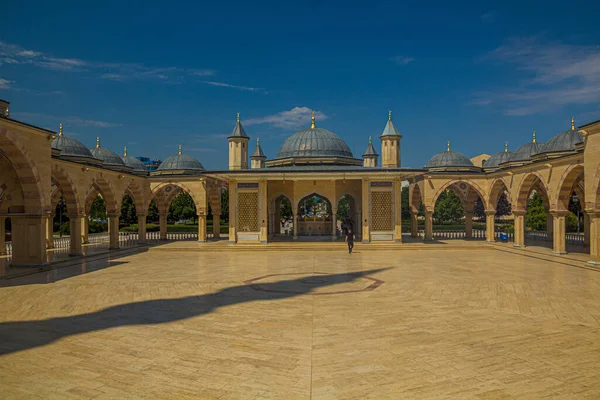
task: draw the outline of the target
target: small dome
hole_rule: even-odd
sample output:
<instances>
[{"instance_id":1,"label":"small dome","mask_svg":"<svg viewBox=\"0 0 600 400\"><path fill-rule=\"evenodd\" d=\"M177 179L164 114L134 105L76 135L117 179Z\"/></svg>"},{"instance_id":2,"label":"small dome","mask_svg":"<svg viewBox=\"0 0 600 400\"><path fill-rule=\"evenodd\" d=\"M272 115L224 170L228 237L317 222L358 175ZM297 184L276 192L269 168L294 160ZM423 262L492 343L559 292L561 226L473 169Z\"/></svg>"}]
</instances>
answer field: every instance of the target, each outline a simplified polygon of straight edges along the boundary
<instances>
[{"instance_id":1,"label":"small dome","mask_svg":"<svg viewBox=\"0 0 600 400\"><path fill-rule=\"evenodd\" d=\"M570 151L574 151L577 144L583 142L583 137L579 131L573 128L573 129L562 132L556 135L547 142L543 151L544 153L557 152Z\"/></svg>"},{"instance_id":2,"label":"small dome","mask_svg":"<svg viewBox=\"0 0 600 400\"><path fill-rule=\"evenodd\" d=\"M70 137L64 136L62 133L62 125L61 123L59 134L51 143L52 147L60 151L60 155L63 156L77 157L94 158L94 157L90 151L85 145L78 141Z\"/></svg>"},{"instance_id":3,"label":"small dome","mask_svg":"<svg viewBox=\"0 0 600 400\"><path fill-rule=\"evenodd\" d=\"M483 165L483 168L495 168L499 167L502 163L509 161L511 154L511 153L507 151L504 151L493 154L489 159L487 159Z\"/></svg>"},{"instance_id":4,"label":"small dome","mask_svg":"<svg viewBox=\"0 0 600 400\"><path fill-rule=\"evenodd\" d=\"M325 129L315 127L296 132L284 141L277 154L276 159L295 157L340 157L353 158L352 152L344 140L332 132Z\"/></svg>"},{"instance_id":5,"label":"small dome","mask_svg":"<svg viewBox=\"0 0 600 400\"><path fill-rule=\"evenodd\" d=\"M428 168L453 167L474 167L473 163L464 155L462 153L450 150L450 144L448 141L448 147L446 151L438 153L431 158L428 162L425 167Z\"/></svg>"},{"instance_id":6,"label":"small dome","mask_svg":"<svg viewBox=\"0 0 600 400\"><path fill-rule=\"evenodd\" d=\"M183 153L180 145L179 150L179 154L171 156L162 161L157 171L178 170L204 170L203 165L199 161L192 157Z\"/></svg>"},{"instance_id":7,"label":"small dome","mask_svg":"<svg viewBox=\"0 0 600 400\"><path fill-rule=\"evenodd\" d=\"M523 145L518 148L514 152L510 153L511 155L508 161L513 162L522 161L526 161L530 160L533 155L545 152L545 144L537 142L531 142Z\"/></svg>"},{"instance_id":8,"label":"small dome","mask_svg":"<svg viewBox=\"0 0 600 400\"><path fill-rule=\"evenodd\" d=\"M101 160L105 165L126 166L120 156L110 150L105 148L98 147L90 150L94 158Z\"/></svg>"},{"instance_id":9,"label":"small dome","mask_svg":"<svg viewBox=\"0 0 600 400\"><path fill-rule=\"evenodd\" d=\"M145 166L141 161L136 158L132 156L123 156L125 157L121 157L124 164L129 167L133 169L136 172L147 172L147 170Z\"/></svg>"}]
</instances>

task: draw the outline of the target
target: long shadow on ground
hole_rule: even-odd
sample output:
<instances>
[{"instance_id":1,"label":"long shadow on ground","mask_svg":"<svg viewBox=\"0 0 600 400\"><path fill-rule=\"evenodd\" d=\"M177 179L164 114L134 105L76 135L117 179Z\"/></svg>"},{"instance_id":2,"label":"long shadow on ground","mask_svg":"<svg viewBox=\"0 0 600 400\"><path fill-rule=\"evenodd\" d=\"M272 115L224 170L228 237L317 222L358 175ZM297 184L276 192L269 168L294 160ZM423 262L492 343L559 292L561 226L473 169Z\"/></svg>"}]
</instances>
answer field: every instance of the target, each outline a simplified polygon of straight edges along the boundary
<instances>
[{"instance_id":1,"label":"long shadow on ground","mask_svg":"<svg viewBox=\"0 0 600 400\"><path fill-rule=\"evenodd\" d=\"M291 280L260 284L262 291L255 290L252 285L243 285L226 288L214 293L171 299L164 299L143 301L114 306L92 313L34 321L6 322L0 324L0 356L49 344L64 337L123 326L160 324L183 320L209 313L221 307L255 301L278 300L308 294L317 288L355 281L367 275L382 271L386 268L349 273L322 275L318 275L319 279L310 284L305 284L306 276Z\"/></svg>"}]
</instances>

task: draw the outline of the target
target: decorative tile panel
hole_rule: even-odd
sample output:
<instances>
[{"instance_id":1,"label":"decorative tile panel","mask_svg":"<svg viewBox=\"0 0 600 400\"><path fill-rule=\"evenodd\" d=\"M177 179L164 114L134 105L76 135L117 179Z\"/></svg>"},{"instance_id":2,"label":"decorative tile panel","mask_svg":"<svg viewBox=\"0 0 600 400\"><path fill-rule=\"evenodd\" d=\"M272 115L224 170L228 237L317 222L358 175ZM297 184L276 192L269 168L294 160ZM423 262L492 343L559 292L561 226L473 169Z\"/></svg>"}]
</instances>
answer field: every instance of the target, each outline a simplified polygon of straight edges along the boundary
<instances>
[{"instance_id":1,"label":"decorative tile panel","mask_svg":"<svg viewBox=\"0 0 600 400\"><path fill-rule=\"evenodd\" d=\"M392 205L392 193L387 191L371 192L371 231L393 231Z\"/></svg>"},{"instance_id":2,"label":"decorative tile panel","mask_svg":"<svg viewBox=\"0 0 600 400\"><path fill-rule=\"evenodd\" d=\"M259 232L258 213L258 192L240 192L238 195L238 232Z\"/></svg>"}]
</instances>

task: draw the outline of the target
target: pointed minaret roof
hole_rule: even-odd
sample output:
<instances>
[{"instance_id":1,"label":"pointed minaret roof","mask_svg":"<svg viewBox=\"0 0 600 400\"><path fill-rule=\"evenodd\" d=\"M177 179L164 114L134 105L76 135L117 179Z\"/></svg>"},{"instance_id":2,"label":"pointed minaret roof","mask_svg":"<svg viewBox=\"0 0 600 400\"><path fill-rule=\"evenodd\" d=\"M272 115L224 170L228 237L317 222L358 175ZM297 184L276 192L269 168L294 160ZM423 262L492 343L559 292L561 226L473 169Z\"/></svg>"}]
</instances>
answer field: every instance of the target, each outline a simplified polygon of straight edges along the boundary
<instances>
[{"instance_id":1,"label":"pointed minaret roof","mask_svg":"<svg viewBox=\"0 0 600 400\"><path fill-rule=\"evenodd\" d=\"M388 113L388 120L383 132L380 137L391 137L389 136L401 137L401 136L392 121L392 115L390 110Z\"/></svg>"},{"instance_id":2,"label":"pointed minaret roof","mask_svg":"<svg viewBox=\"0 0 600 400\"><path fill-rule=\"evenodd\" d=\"M364 154L363 153L363 158L366 157L377 157L378 155L373 145L372 144L372 139L373 138L369 137L369 143L367 148Z\"/></svg>"},{"instance_id":3,"label":"pointed minaret roof","mask_svg":"<svg viewBox=\"0 0 600 400\"><path fill-rule=\"evenodd\" d=\"M237 113L237 121L232 133L229 137L229 138L236 137L248 137L241 123L240 114L241 113Z\"/></svg>"},{"instance_id":4,"label":"pointed minaret roof","mask_svg":"<svg viewBox=\"0 0 600 400\"><path fill-rule=\"evenodd\" d=\"M251 158L266 158L265 154L263 152L259 142L259 140L257 137L256 146L256 147L253 154L252 154Z\"/></svg>"}]
</instances>

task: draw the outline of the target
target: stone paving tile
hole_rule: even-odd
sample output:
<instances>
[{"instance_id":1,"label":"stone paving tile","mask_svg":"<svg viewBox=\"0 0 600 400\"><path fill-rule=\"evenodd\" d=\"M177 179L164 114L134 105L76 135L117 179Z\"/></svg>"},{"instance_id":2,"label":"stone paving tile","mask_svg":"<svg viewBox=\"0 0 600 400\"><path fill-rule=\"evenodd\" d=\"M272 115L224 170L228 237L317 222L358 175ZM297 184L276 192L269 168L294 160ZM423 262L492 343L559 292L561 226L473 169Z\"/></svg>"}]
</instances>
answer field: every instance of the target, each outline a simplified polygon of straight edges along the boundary
<instances>
[{"instance_id":1,"label":"stone paving tile","mask_svg":"<svg viewBox=\"0 0 600 400\"><path fill-rule=\"evenodd\" d=\"M600 322L600 270L573 267L572 262L554 262L490 248L477 251L373 251L349 255L344 252L199 252L171 251L147 252L89 261L85 267L68 267L51 277L34 275L11 279L0 290L0 385L3 398L137 399L142 398L241 399L277 398L282 399L431 399L600 398ZM383 282L373 290L364 289L369 277Z\"/></svg>"}]
</instances>

